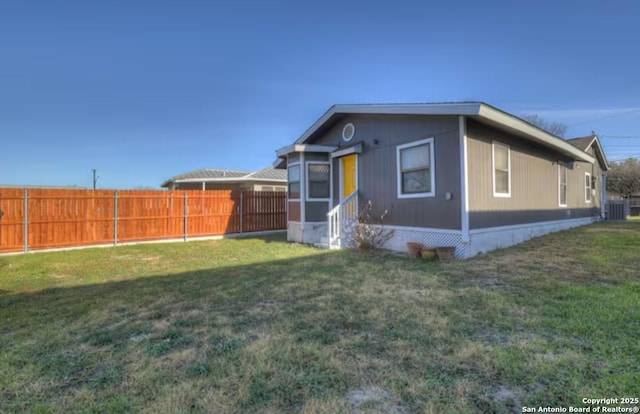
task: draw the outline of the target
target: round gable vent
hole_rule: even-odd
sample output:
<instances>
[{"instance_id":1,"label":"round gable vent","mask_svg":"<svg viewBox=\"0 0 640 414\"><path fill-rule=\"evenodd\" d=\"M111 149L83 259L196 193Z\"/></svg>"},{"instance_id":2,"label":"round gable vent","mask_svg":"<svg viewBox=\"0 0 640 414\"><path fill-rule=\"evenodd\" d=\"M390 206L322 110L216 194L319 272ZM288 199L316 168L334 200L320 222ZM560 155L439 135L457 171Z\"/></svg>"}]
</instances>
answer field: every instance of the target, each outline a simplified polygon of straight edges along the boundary
<instances>
[{"instance_id":1,"label":"round gable vent","mask_svg":"<svg viewBox=\"0 0 640 414\"><path fill-rule=\"evenodd\" d=\"M355 133L355 125L352 123L348 123L343 127L342 132L342 136L343 140L348 141L349 141L354 137Z\"/></svg>"}]
</instances>

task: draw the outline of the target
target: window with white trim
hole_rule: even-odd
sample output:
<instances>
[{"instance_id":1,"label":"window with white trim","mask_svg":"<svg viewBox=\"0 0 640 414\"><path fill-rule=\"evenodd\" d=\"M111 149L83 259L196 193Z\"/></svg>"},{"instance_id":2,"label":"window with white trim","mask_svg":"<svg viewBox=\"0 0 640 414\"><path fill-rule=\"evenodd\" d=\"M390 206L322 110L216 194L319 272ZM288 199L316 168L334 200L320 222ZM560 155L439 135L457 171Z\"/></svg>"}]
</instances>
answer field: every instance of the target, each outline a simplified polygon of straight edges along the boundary
<instances>
[{"instance_id":1,"label":"window with white trim","mask_svg":"<svg viewBox=\"0 0 640 414\"><path fill-rule=\"evenodd\" d=\"M559 162L558 168L558 172L559 194L559 206L567 206L567 182L568 170L566 166L560 163Z\"/></svg>"},{"instance_id":2,"label":"window with white trim","mask_svg":"<svg viewBox=\"0 0 640 414\"><path fill-rule=\"evenodd\" d=\"M422 140L397 146L397 188L398 198L428 197L435 195L434 147L434 142L433 138L429 138Z\"/></svg>"},{"instance_id":3,"label":"window with white trim","mask_svg":"<svg viewBox=\"0 0 640 414\"><path fill-rule=\"evenodd\" d=\"M321 163L309 162L307 165L307 184L308 199L328 199L330 194L330 167L328 163Z\"/></svg>"},{"instance_id":4,"label":"window with white trim","mask_svg":"<svg viewBox=\"0 0 640 414\"><path fill-rule=\"evenodd\" d=\"M494 197L510 197L511 181L511 170L510 147L507 145L496 142L492 142L492 148L493 152L492 156L493 166L493 193Z\"/></svg>"},{"instance_id":5,"label":"window with white trim","mask_svg":"<svg viewBox=\"0 0 640 414\"><path fill-rule=\"evenodd\" d=\"M591 174L587 172L585 172L585 202L587 203L591 203L592 199L592 185Z\"/></svg>"},{"instance_id":6,"label":"window with white trim","mask_svg":"<svg viewBox=\"0 0 640 414\"><path fill-rule=\"evenodd\" d=\"M290 165L287 170L288 174L288 189L289 199L300 199L300 165L298 164L296 165Z\"/></svg>"}]
</instances>

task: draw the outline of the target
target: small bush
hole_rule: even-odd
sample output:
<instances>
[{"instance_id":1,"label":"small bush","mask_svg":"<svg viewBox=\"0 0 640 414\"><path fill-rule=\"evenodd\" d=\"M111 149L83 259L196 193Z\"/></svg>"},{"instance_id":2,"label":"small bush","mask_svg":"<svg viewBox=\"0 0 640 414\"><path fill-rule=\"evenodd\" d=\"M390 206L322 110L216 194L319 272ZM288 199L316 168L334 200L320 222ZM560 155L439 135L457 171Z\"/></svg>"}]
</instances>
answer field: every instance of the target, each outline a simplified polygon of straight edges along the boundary
<instances>
[{"instance_id":1,"label":"small bush","mask_svg":"<svg viewBox=\"0 0 640 414\"><path fill-rule=\"evenodd\" d=\"M348 224L351 229L350 238L351 245L361 250L376 250L382 248L386 242L393 237L394 231L385 228L383 224L384 218L387 214L387 209L383 213L377 215L373 213L373 206L370 199L365 205L360 208L357 221Z\"/></svg>"}]
</instances>

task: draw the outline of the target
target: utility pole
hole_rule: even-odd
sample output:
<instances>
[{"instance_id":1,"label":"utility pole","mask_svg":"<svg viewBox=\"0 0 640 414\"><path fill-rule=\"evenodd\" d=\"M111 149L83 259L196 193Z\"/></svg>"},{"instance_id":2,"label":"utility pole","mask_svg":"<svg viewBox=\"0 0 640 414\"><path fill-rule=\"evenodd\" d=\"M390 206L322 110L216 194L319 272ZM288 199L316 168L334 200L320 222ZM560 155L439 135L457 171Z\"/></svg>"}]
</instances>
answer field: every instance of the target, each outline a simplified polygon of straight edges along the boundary
<instances>
[{"instance_id":1,"label":"utility pole","mask_svg":"<svg viewBox=\"0 0 640 414\"><path fill-rule=\"evenodd\" d=\"M95 174L97 173L97 169L92 169L93 175L93 190L96 190L96 186L98 178L100 178Z\"/></svg>"}]
</instances>

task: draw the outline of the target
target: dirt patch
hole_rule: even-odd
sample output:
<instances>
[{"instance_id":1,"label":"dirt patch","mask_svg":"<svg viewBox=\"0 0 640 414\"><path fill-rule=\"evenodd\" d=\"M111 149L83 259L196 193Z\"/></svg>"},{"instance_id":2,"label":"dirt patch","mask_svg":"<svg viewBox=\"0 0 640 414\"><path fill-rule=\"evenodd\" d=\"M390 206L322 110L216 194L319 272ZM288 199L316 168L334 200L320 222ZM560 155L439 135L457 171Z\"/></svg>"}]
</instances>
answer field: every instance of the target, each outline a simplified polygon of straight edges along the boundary
<instances>
[{"instance_id":1,"label":"dirt patch","mask_svg":"<svg viewBox=\"0 0 640 414\"><path fill-rule=\"evenodd\" d=\"M623 227L612 227L604 228L600 227L598 228L590 228L585 230L585 232L592 233L633 233L637 232L637 228Z\"/></svg>"},{"instance_id":2,"label":"dirt patch","mask_svg":"<svg viewBox=\"0 0 640 414\"><path fill-rule=\"evenodd\" d=\"M369 387L349 392L345 397L346 401L352 409L352 413L357 414L380 414L384 413L397 414L407 414L410 412L408 408L402 405L400 399L391 393L378 387Z\"/></svg>"},{"instance_id":3,"label":"dirt patch","mask_svg":"<svg viewBox=\"0 0 640 414\"><path fill-rule=\"evenodd\" d=\"M506 287L505 283L501 280L496 277L492 277L486 278L475 278L470 280L470 285L477 286L482 288L491 289L501 289Z\"/></svg>"},{"instance_id":4,"label":"dirt patch","mask_svg":"<svg viewBox=\"0 0 640 414\"><path fill-rule=\"evenodd\" d=\"M504 387L500 387L492 396L495 401L509 407L511 412L515 413L522 412L518 409L522 406L522 402L523 392L516 389L512 389Z\"/></svg>"},{"instance_id":5,"label":"dirt patch","mask_svg":"<svg viewBox=\"0 0 640 414\"><path fill-rule=\"evenodd\" d=\"M141 334L133 336L130 337L129 340L135 343L138 343L151 337L152 335L149 333L144 333L146 334Z\"/></svg>"}]
</instances>

